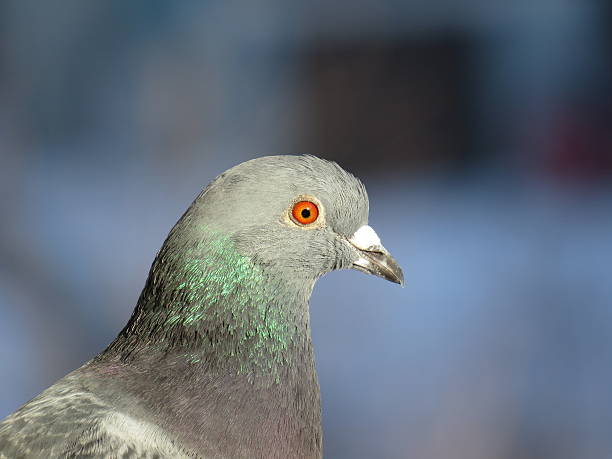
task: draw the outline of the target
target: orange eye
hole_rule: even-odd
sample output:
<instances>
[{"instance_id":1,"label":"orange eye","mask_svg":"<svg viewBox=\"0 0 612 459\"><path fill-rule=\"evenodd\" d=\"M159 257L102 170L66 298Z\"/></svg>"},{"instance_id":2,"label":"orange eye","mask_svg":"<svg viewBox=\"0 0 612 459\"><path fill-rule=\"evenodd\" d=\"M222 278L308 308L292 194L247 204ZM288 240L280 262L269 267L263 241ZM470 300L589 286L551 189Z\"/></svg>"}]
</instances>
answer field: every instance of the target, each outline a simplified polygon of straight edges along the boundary
<instances>
[{"instance_id":1,"label":"orange eye","mask_svg":"<svg viewBox=\"0 0 612 459\"><path fill-rule=\"evenodd\" d=\"M300 201L293 205L292 214L295 221L301 224L305 225L310 224L316 221L319 215L319 211L317 205L310 201Z\"/></svg>"}]
</instances>

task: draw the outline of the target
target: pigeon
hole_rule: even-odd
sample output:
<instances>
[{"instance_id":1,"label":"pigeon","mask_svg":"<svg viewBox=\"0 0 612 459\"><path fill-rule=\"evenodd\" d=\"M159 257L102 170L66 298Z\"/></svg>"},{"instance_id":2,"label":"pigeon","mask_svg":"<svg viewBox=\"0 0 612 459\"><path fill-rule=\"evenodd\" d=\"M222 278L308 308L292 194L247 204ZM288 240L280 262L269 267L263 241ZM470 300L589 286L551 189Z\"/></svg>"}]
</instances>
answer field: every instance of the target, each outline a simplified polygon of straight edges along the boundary
<instances>
[{"instance_id":1,"label":"pigeon","mask_svg":"<svg viewBox=\"0 0 612 459\"><path fill-rule=\"evenodd\" d=\"M320 391L315 367L309 321L309 301L316 279L333 270L353 268L403 285L403 272L368 223L369 201L362 182L335 163L309 155L264 156L240 164L219 175L197 197L170 232L154 260L141 295L126 326L104 351L38 395L0 423L0 458L321 458L322 454Z\"/></svg>"}]
</instances>

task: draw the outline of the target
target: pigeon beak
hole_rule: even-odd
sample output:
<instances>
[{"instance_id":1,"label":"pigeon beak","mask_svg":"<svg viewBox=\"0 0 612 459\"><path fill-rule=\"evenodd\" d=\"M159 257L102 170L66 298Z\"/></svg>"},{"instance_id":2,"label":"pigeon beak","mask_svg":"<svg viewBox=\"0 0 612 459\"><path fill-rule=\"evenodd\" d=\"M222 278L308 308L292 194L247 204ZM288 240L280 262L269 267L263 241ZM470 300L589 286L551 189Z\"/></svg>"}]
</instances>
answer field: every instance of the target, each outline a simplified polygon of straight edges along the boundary
<instances>
[{"instance_id":1,"label":"pigeon beak","mask_svg":"<svg viewBox=\"0 0 612 459\"><path fill-rule=\"evenodd\" d=\"M352 267L365 272L388 280L392 282L404 285L404 278L402 270L396 261L384 247L375 231L369 225L364 225L356 231L354 235L347 240L358 251L358 257L353 263Z\"/></svg>"}]
</instances>

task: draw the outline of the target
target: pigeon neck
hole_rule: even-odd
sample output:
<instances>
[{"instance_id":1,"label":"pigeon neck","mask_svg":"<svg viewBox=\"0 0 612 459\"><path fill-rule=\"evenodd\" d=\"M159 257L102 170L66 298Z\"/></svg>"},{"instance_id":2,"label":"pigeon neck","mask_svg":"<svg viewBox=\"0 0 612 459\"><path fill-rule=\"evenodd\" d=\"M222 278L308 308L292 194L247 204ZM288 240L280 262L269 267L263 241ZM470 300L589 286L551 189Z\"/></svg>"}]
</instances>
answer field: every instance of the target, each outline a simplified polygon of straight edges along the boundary
<instances>
[{"instance_id":1,"label":"pigeon neck","mask_svg":"<svg viewBox=\"0 0 612 459\"><path fill-rule=\"evenodd\" d=\"M238 253L228 238L218 236L194 243L180 244L172 240L172 232L152 266L150 274L130 321L106 352L133 361L152 361L145 354L157 354L162 358L181 359L192 365L199 365L209 371L215 368L221 371L245 375L251 380L261 376L276 381L292 367L303 366L304 360L313 361L309 327L308 301L314 282L300 284L283 278ZM314 364L306 366L314 371Z\"/></svg>"}]
</instances>

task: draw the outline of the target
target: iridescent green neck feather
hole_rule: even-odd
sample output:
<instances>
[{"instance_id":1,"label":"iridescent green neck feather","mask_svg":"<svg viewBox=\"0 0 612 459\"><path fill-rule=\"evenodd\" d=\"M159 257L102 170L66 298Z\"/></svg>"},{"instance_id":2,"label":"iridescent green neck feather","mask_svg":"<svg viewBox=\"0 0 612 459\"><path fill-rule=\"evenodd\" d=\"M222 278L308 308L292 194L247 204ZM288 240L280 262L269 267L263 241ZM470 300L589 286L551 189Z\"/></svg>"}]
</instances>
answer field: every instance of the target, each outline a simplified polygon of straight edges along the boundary
<instances>
[{"instance_id":1,"label":"iridescent green neck feather","mask_svg":"<svg viewBox=\"0 0 612 459\"><path fill-rule=\"evenodd\" d=\"M133 315L128 324L108 350L106 354L119 355L125 360L143 360L143 354L156 350L160 358L184 360L193 365L203 365L210 371L215 369L255 377L259 375L272 376L277 381L283 367L295 365L295 359L310 351L310 335L308 331L308 298L313 285L297 290L275 272L274 276L266 267L258 265L249 257L240 254L230 238L201 225L197 227L197 237L174 239L172 231L157 257Z\"/></svg>"}]
</instances>

